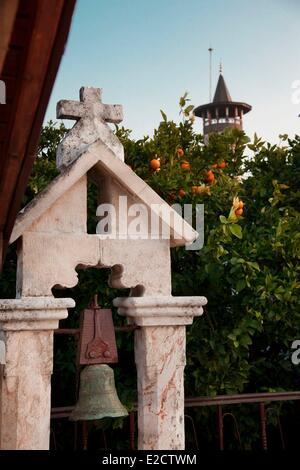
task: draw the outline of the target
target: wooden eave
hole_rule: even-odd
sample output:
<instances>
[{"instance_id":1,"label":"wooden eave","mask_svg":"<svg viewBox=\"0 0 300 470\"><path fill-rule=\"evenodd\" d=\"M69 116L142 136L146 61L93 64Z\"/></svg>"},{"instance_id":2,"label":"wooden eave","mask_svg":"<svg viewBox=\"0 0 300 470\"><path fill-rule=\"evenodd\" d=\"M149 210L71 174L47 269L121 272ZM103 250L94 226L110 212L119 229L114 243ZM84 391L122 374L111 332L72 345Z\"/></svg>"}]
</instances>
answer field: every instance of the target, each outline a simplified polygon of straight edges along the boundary
<instances>
[{"instance_id":1,"label":"wooden eave","mask_svg":"<svg viewBox=\"0 0 300 470\"><path fill-rule=\"evenodd\" d=\"M0 80L4 80L6 87L6 104L0 104L0 270L3 263L5 253L18 211L19 211L35 157L39 138L44 116L67 39L76 0L20 0L16 2L12 0L0 0L0 6L6 14L4 21L5 33L0 41Z\"/></svg>"}]
</instances>

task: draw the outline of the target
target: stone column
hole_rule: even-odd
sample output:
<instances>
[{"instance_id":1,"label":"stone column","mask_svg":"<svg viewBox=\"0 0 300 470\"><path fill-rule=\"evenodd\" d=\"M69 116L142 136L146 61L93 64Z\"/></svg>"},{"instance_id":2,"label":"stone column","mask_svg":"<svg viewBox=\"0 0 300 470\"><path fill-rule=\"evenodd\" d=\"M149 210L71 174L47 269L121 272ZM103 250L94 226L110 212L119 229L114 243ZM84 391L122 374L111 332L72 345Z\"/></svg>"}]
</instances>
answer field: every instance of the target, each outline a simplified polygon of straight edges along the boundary
<instances>
[{"instance_id":1,"label":"stone column","mask_svg":"<svg viewBox=\"0 0 300 470\"><path fill-rule=\"evenodd\" d=\"M131 322L141 327L135 333L135 359L137 367L138 389L138 449L143 450L182 450L185 446L184 421L184 369L186 361L185 334L185 325L191 324L194 316L200 316L203 312L202 306L207 302L205 297L179 297L164 296L160 297L138 297L118 298L114 300L114 305L118 307L119 314L127 316Z\"/></svg>"},{"instance_id":2,"label":"stone column","mask_svg":"<svg viewBox=\"0 0 300 470\"><path fill-rule=\"evenodd\" d=\"M74 307L75 303L72 299L57 299L50 297L29 297L18 299L0 299L0 406L0 450L44 450L49 448L50 416L50 396L51 388L50 384L53 364L53 330L57 328L59 320L67 317L68 313L67 308Z\"/></svg>"}]
</instances>

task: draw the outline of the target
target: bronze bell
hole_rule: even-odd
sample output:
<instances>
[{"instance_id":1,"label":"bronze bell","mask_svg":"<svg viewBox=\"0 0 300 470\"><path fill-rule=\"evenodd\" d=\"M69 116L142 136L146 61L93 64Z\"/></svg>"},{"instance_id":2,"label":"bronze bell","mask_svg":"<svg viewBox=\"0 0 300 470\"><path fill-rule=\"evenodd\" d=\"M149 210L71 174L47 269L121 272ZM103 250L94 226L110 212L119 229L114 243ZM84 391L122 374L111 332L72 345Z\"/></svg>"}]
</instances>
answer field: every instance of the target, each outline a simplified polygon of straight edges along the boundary
<instances>
[{"instance_id":1,"label":"bronze bell","mask_svg":"<svg viewBox=\"0 0 300 470\"><path fill-rule=\"evenodd\" d=\"M80 382L79 397L76 405L69 419L73 421L84 420L98 420L107 417L119 417L129 415L126 409L121 403L116 392L113 369L106 364L95 364L84 367L80 375Z\"/></svg>"}]
</instances>

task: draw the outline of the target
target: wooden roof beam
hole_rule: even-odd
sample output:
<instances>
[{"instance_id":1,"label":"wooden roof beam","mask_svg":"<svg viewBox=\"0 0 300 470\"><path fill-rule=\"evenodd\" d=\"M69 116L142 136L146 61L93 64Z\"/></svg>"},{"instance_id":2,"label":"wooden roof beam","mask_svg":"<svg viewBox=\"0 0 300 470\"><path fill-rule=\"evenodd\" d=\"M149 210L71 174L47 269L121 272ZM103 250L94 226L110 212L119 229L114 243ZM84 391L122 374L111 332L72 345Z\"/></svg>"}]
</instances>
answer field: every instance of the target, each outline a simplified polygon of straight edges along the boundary
<instances>
[{"instance_id":1,"label":"wooden roof beam","mask_svg":"<svg viewBox=\"0 0 300 470\"><path fill-rule=\"evenodd\" d=\"M19 0L0 0L0 29L1 33L0 38L0 72L2 69L3 65L8 49L12 31L18 6Z\"/></svg>"}]
</instances>

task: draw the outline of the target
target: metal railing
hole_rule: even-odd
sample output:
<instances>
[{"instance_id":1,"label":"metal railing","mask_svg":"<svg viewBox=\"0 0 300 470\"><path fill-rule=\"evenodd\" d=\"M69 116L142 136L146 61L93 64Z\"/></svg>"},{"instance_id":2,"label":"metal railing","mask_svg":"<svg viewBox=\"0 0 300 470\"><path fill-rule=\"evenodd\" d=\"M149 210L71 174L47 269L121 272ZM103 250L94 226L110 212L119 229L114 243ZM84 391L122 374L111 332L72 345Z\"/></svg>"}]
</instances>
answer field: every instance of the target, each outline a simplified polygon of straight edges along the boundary
<instances>
[{"instance_id":1,"label":"metal railing","mask_svg":"<svg viewBox=\"0 0 300 470\"><path fill-rule=\"evenodd\" d=\"M241 438L236 418L233 413L223 412L223 407L227 405L255 404L259 404L260 431L261 447L264 451L268 449L267 429L267 404L273 402L280 402L300 400L300 391L294 391L290 392L255 393L248 394L221 395L214 397L197 397L187 398L185 401L185 408L198 407L217 406L217 412L218 427L219 449L224 451L224 418L230 415L234 422L237 438L241 446ZM279 415L277 415L277 420L282 447L285 450L285 444Z\"/></svg>"},{"instance_id":2,"label":"metal railing","mask_svg":"<svg viewBox=\"0 0 300 470\"><path fill-rule=\"evenodd\" d=\"M258 404L260 423L260 431L261 447L264 451L268 449L267 427L267 414L268 412L267 405L272 402L296 401L300 399L300 391L294 391L290 392L258 393L247 394L227 395L220 395L212 398L208 397L191 397L185 399L185 409L212 406L217 407L218 438L219 442L219 449L224 451L224 418L230 416L233 420L238 441L241 447L241 438L236 417L233 413L224 412L223 407L229 405L254 404ZM60 407L52 408L51 413L51 419L57 419L68 418L73 410L74 406ZM135 447L135 416L137 405L135 409L129 413L130 443L130 448L132 451ZM278 414L277 419L282 447L285 450L285 445L282 428L279 415ZM194 438L196 447L199 448L196 429L192 417L188 415L185 415L192 423Z\"/></svg>"}]
</instances>

